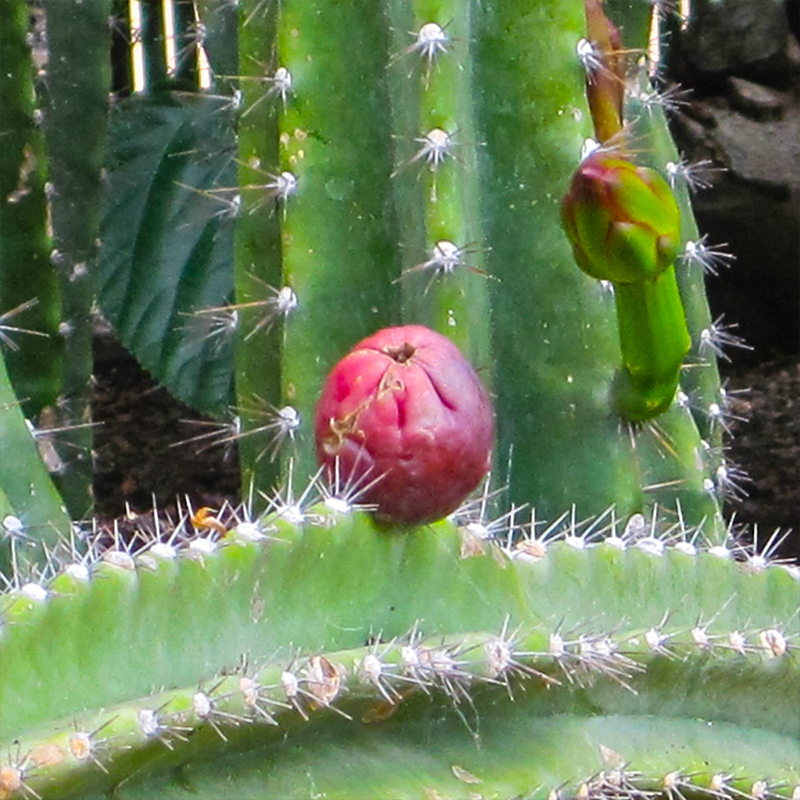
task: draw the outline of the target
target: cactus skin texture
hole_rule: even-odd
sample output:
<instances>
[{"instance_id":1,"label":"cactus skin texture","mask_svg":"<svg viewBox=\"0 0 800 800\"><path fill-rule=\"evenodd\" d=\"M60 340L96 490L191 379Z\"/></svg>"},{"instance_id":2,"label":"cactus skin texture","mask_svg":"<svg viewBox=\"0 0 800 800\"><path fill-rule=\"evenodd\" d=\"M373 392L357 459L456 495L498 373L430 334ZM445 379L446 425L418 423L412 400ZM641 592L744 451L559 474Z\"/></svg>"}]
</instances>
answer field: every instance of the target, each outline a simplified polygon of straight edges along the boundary
<instances>
[{"instance_id":1,"label":"cactus skin texture","mask_svg":"<svg viewBox=\"0 0 800 800\"><path fill-rule=\"evenodd\" d=\"M315 468L310 426L323 377L356 342L387 324L423 324L454 339L494 395L498 439L494 457L496 485L509 484L507 508L532 502L544 518L554 519L575 505L581 517L597 516L613 506L622 519L638 512L670 525L681 519L720 541L725 536L711 462L691 410L671 401L682 354L676 355L674 335L663 348L658 323L676 311L657 302L676 285L669 275L660 280L651 317L621 343L613 296L576 269L568 239L560 230L560 203L592 126L586 97L587 73L575 49L587 31L583 5L502 5L387 3L385 8L347 4L347 12L324 3L302 2L263 7L243 21L240 58L244 99L239 135L242 182L249 190L236 234L237 301L268 303L276 290L292 290L297 304L271 328L266 341L249 323L239 332L237 392L241 408L260 396L277 408L292 405L302 422L291 454L296 474L311 475ZM276 471L252 438L243 440L243 475L258 491L272 492ZM694 342L704 326L702 284L692 283L689 294L696 311L686 324ZM633 1L617 14L635 36L641 8ZM627 417L646 423L632 432L620 423L618 406L642 401ZM615 378L620 362L628 364L631 387ZM706 393L714 394L714 366L708 363ZM655 114L640 125L647 131L664 125ZM431 23L442 28L430 45ZM270 368L257 366L267 350ZM242 420L252 430L262 423Z\"/></svg>"},{"instance_id":2,"label":"cactus skin texture","mask_svg":"<svg viewBox=\"0 0 800 800\"><path fill-rule=\"evenodd\" d=\"M439 523L399 537L377 531L364 514L343 511L319 484L323 504L294 507L294 525L284 506L265 519L245 519L246 508L217 519L204 532L182 524L166 544L147 537L138 555L115 549L66 564L47 586L23 586L2 596L0 709L3 713L3 797L98 797L113 789L122 797L194 797L294 797L307 795L309 783L334 797L426 796L429 791L467 798L479 779L481 796L616 796L622 780L627 796L673 795L674 782L687 797L790 797L800 778L797 721L798 572L752 557L740 563L729 550L699 551L685 539L672 545L629 529L588 541L570 524L544 538L521 525L519 542L476 540L476 524Z\"/></svg>"},{"instance_id":3,"label":"cactus skin texture","mask_svg":"<svg viewBox=\"0 0 800 800\"><path fill-rule=\"evenodd\" d=\"M359 343L328 375L315 414L315 436L318 458L331 479L351 487L360 502L375 506L376 518L388 524L416 525L441 519L456 510L490 470L493 439L493 413L489 397L473 369L449 339L423 326L405 326L385 329Z\"/></svg>"},{"instance_id":4,"label":"cactus skin texture","mask_svg":"<svg viewBox=\"0 0 800 800\"><path fill-rule=\"evenodd\" d=\"M721 399L715 367L698 348L709 315L697 273L676 272L697 363L679 381L692 381L693 408L677 403L633 430L622 426L608 399L623 354L611 295L576 267L559 208L590 126L586 71L575 49L582 37L603 45L596 6L562 2L363 2L223 0L205 12L238 17L242 103L239 121L239 168L243 203L235 234L236 305L273 315L257 333L255 316L239 330L236 375L240 406L259 398L298 410L301 423L276 489L274 464L243 447L244 472L268 504L195 510L182 501L179 520L155 529L142 517L132 543L87 529L74 546L64 536L40 569L15 572L0 597L0 798L291 798L578 798L589 800L796 800L800 795L799 568L775 562L771 543L759 552L738 545L719 517L712 456L719 425L705 410ZM445 520L396 534L378 528L336 481L315 472L310 422L326 373L354 344L378 329L403 322L449 333L492 391L498 433L495 482ZM649 4L619 1L610 6L628 47L642 40ZM636 119L655 170L669 154L661 115ZM637 102L617 85L609 107L631 113ZM691 236L682 193L681 237Z\"/></svg>"}]
</instances>

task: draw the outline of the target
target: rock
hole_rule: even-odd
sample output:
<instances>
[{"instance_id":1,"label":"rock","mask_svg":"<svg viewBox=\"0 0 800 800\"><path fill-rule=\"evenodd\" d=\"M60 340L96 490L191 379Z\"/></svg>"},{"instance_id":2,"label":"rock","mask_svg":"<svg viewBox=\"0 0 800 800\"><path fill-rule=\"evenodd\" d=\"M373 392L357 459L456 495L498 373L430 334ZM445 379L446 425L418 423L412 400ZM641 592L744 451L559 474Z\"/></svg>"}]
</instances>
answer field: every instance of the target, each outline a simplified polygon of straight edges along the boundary
<instances>
[{"instance_id":1,"label":"rock","mask_svg":"<svg viewBox=\"0 0 800 800\"><path fill-rule=\"evenodd\" d=\"M708 284L710 299L716 313L726 312L726 319L740 323L740 332L756 350L754 355L762 358L769 353L797 353L797 331L800 326L798 251L800 231L800 107L796 103L785 109L783 119L770 122L756 122L730 109L712 108L717 125L706 131L707 139L729 169L716 180L713 187L696 195L694 205L700 227L712 243L726 242L737 258L730 269Z\"/></svg>"},{"instance_id":2,"label":"rock","mask_svg":"<svg viewBox=\"0 0 800 800\"><path fill-rule=\"evenodd\" d=\"M711 109L717 124L706 133L725 154L731 173L744 182L752 184L768 191L779 198L788 200L790 193L800 190L800 113L800 106L796 103L785 109L782 119L768 123L757 122L728 109Z\"/></svg>"},{"instance_id":3,"label":"rock","mask_svg":"<svg viewBox=\"0 0 800 800\"><path fill-rule=\"evenodd\" d=\"M770 88L730 75L727 81L727 96L731 106L754 120L773 120L778 119L782 116L784 104L781 94Z\"/></svg>"},{"instance_id":4,"label":"rock","mask_svg":"<svg viewBox=\"0 0 800 800\"><path fill-rule=\"evenodd\" d=\"M725 0L721 2L699 1L694 3L691 18L682 42L684 56L691 70L697 73L701 83L714 83L733 75L775 85L788 85L795 77L787 52L789 33L788 21L782 3L772 0Z\"/></svg>"}]
</instances>

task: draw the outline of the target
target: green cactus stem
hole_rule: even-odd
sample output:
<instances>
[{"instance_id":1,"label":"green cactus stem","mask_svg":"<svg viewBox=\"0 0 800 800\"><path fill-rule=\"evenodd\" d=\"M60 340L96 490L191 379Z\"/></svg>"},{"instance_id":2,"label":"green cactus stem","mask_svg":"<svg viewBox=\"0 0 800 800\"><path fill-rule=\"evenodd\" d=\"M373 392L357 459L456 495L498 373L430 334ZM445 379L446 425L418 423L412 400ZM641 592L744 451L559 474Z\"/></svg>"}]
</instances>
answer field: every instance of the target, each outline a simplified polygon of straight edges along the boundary
<instances>
[{"instance_id":1,"label":"green cactus stem","mask_svg":"<svg viewBox=\"0 0 800 800\"><path fill-rule=\"evenodd\" d=\"M0 688L4 752L15 753L3 767L3 800L34 792L43 797L94 797L124 782L126 796L173 796L185 771L203 798L220 791L213 774L225 774L232 795L288 796L289 772L317 753L305 775L342 796L361 796L376 770L388 771L387 797L401 785L417 795L428 786L470 788L471 775L484 782L481 791L546 797L561 786L565 796L580 795L582 785L598 787L614 773L636 791L706 793L721 781L724 796L758 797L758 780L776 797L788 797L800 778L796 702L787 702L797 684L797 573L750 555L742 564L721 547L703 553L680 535L671 543L627 529L585 538L571 522L544 538L521 524L519 542L502 536L474 545L469 528L441 523L404 538L377 532L368 517L326 502L302 507L303 527L285 522L282 514L248 521L245 508L220 525L230 529L220 538L184 526L168 535L173 544L149 539L139 551L112 550L62 562L55 578L0 594L0 649L5 671ZM270 770L257 772L240 754L255 747ZM333 765L346 756L355 769L344 776ZM409 767L398 772L395 750Z\"/></svg>"},{"instance_id":2,"label":"green cactus stem","mask_svg":"<svg viewBox=\"0 0 800 800\"><path fill-rule=\"evenodd\" d=\"M100 176L104 155L110 73L108 49L110 0L79 4L46 0L42 5L47 22L47 105L45 109L45 130L51 197L53 237L60 278L61 316L59 332L65 346L60 395L56 403L58 427L67 429L55 440L62 466L58 478L60 490L74 518L81 518L92 510L92 475L91 380L93 364L91 316L95 297L95 269L100 211ZM81 71L81 80L75 80L75 71ZM76 137L82 144L75 147Z\"/></svg>"},{"instance_id":3,"label":"green cactus stem","mask_svg":"<svg viewBox=\"0 0 800 800\"><path fill-rule=\"evenodd\" d=\"M36 54L39 59L43 51L41 14L37 15L36 30L29 30L29 7L23 2L5 2L0 5L0 58L4 67L0 76L0 103L3 109L0 136L0 197L3 203L0 223L0 344L9 372L18 391L27 417L36 421L43 408L52 405L58 396L61 349L58 333L60 319L58 278L50 261L51 244L47 224L47 200L44 187L48 179L42 130L42 109L38 108L35 86L37 68L26 35L37 43Z\"/></svg>"},{"instance_id":4,"label":"green cactus stem","mask_svg":"<svg viewBox=\"0 0 800 800\"><path fill-rule=\"evenodd\" d=\"M675 508L676 491L682 508L698 519L715 519L714 498L702 489L702 476L688 477L703 445L674 407L645 428L624 469L626 436L611 413L609 398L615 371L622 360L611 295L576 269L567 239L551 233L559 222L558 204L588 133L585 94L586 70L575 48L586 36L583 8L516 7L484 13L476 48L477 84L502 88L502 101L479 103L481 140L485 141L483 178L489 271L502 281L492 285L494 331L492 384L497 396L500 453L512 451L511 496L517 503L535 497L548 517L556 517L578 497L601 511L599 471L616 483L614 503L623 515L627 510L650 508L660 491L659 508ZM618 24L641 16L638 4L628 3L618 10ZM676 454L688 473L670 473L668 453ZM532 41L560 42L557 47L530 47ZM643 126L660 124L655 117L642 121ZM568 452L569 460L552 456ZM643 454L657 440L662 444ZM627 485L623 476L636 477Z\"/></svg>"}]
</instances>

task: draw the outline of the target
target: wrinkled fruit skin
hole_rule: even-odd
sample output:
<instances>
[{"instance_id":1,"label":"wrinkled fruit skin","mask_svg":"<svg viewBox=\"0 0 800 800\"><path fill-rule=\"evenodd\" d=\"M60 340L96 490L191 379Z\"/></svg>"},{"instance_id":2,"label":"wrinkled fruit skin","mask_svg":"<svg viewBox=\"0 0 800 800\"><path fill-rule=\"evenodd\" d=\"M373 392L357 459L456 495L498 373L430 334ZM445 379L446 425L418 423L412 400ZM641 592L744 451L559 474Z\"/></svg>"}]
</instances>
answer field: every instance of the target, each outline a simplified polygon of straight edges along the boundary
<instances>
[{"instance_id":1,"label":"wrinkled fruit skin","mask_svg":"<svg viewBox=\"0 0 800 800\"><path fill-rule=\"evenodd\" d=\"M377 479L376 483L358 496L358 502L376 506L375 515L381 522L402 525L421 524L443 518L457 508L489 470L493 438L493 412L489 396L472 367L449 339L423 326L413 325L383 329L359 343L329 373L314 415L317 459L333 475L338 459L339 483L362 487Z\"/></svg>"},{"instance_id":2,"label":"wrinkled fruit skin","mask_svg":"<svg viewBox=\"0 0 800 800\"><path fill-rule=\"evenodd\" d=\"M638 283L656 278L673 264L680 246L680 212L669 185L652 169L636 165L611 153L598 150L586 158L580 165L562 202L562 224L573 249L575 259L579 267L592 277L617 283Z\"/></svg>"}]
</instances>

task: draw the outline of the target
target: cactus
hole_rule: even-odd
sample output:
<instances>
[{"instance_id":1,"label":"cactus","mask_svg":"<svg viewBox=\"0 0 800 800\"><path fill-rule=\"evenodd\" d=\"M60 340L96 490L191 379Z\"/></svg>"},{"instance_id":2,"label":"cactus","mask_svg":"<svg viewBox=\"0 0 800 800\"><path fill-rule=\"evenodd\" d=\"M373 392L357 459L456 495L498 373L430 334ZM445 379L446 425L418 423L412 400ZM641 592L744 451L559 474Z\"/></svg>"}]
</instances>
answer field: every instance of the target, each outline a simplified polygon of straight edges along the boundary
<instances>
[{"instance_id":1,"label":"cactus","mask_svg":"<svg viewBox=\"0 0 800 800\"><path fill-rule=\"evenodd\" d=\"M337 797L794 798L800 791L798 568L777 561L772 540L762 549L745 549L718 513L724 403L707 334L711 327L699 270L679 261L674 270L692 346L670 407L636 425L616 414L612 385L625 357L610 292L576 266L559 211L599 107L585 87L603 58L634 63L614 35L595 33L603 12L595 2L392 0L341 4L312 0L191 3L171 62L158 66L166 29L153 4L129 3L144 32L128 36L158 91L121 104L113 120L99 295L122 332L181 392L222 413L234 373L247 502L215 511L183 503L179 520L150 523L142 516L132 539L85 525L44 546L41 562L17 563L0 598L0 799L23 797L284 797L322 795ZM379 528L348 483L316 470L310 426L325 374L354 344L380 327L399 323L428 325L453 339L495 396L497 438L493 479L445 520L404 531ZM648 98L646 65L615 87L643 166L658 170L673 158L659 105ZM645 41L650 5L620 0L606 7L629 46ZM696 239L685 191L678 191L682 243ZM159 217L183 204L196 224L170 230ZM115 135L130 144L146 118L157 131L126 157ZM201 73L201 51L216 74L214 85L183 95ZM120 235L131 216L118 187L127 186L144 226ZM231 20L238 21L239 62L210 36L231 37ZM258 398L275 411L265 425L244 413ZM4 530L14 556L35 531ZM230 114L237 114L238 154L213 152L231 141ZM22 441L13 447L21 469L39 462ZM0 510L18 508L2 482ZM136 279L133 265L148 267L151 285ZM140 197L131 176L145 163ZM158 306L148 291L166 287Z\"/></svg>"},{"instance_id":2,"label":"cactus","mask_svg":"<svg viewBox=\"0 0 800 800\"><path fill-rule=\"evenodd\" d=\"M59 296L57 280L49 263L50 244L47 232L43 136L40 128L41 114L35 95L35 68L26 39L28 28L28 11L19 4L4 4L0 10L1 17L0 54L7 71L1 76L3 144L0 160L0 189L3 199L2 226L0 230L0 336L9 372L13 375L23 401L26 416L35 419L43 408L55 402L58 392L59 349L52 335L57 333ZM29 32L34 39L39 30Z\"/></svg>"},{"instance_id":3,"label":"cactus","mask_svg":"<svg viewBox=\"0 0 800 800\"><path fill-rule=\"evenodd\" d=\"M47 20L47 100L44 123L50 184L52 188L51 209L54 252L60 283L61 309L58 333L63 342L63 365L55 425L64 430L57 442L62 464L58 478L60 490L73 516L80 518L92 510L92 477L91 378L93 365L91 317L95 296L93 263L96 259L100 206L101 171L107 118L107 101L110 70L105 46L108 36L107 21L110 9L110 0L96 0L77 10L59 2L45 2L42 7ZM73 79L78 64L83 78L78 82ZM76 138L82 147L75 147Z\"/></svg>"}]
</instances>

